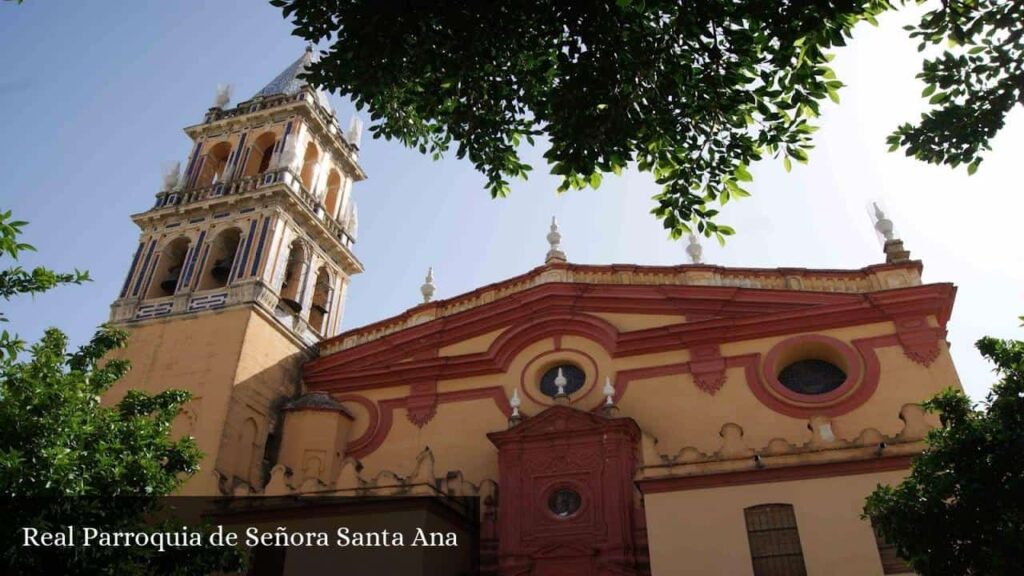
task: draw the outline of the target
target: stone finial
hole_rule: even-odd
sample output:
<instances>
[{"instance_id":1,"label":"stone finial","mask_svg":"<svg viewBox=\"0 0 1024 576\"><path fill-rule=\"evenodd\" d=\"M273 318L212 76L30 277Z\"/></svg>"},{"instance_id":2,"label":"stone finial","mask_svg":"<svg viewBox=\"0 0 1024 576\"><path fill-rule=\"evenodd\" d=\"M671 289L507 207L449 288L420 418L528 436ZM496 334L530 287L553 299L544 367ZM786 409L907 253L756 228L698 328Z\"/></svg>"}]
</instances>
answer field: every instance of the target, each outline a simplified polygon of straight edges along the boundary
<instances>
[{"instance_id":1,"label":"stone finial","mask_svg":"<svg viewBox=\"0 0 1024 576\"><path fill-rule=\"evenodd\" d=\"M432 271L432 267L429 267L424 284L422 284L420 290L423 297L423 302L428 303L432 301L436 288L434 284L434 280Z\"/></svg>"},{"instance_id":2,"label":"stone finial","mask_svg":"<svg viewBox=\"0 0 1024 576\"><path fill-rule=\"evenodd\" d=\"M557 375L554 381L556 388L556 393L554 397L555 402L561 404L568 404L569 396L565 389L568 383L568 379L564 375L563 369L559 367Z\"/></svg>"},{"instance_id":3,"label":"stone finial","mask_svg":"<svg viewBox=\"0 0 1024 576\"><path fill-rule=\"evenodd\" d=\"M886 258L886 263L901 263L910 261L910 252L904 249L903 242L895 236L893 222L886 215L877 203L872 203L874 213L873 216L875 221L874 228L884 238L884 244L883 248Z\"/></svg>"},{"instance_id":4,"label":"stone finial","mask_svg":"<svg viewBox=\"0 0 1024 576\"><path fill-rule=\"evenodd\" d=\"M347 142L358 150L360 146L362 132L363 130L363 121L357 114L353 114L350 120L349 127L345 135Z\"/></svg>"},{"instance_id":5,"label":"stone finial","mask_svg":"<svg viewBox=\"0 0 1024 576\"><path fill-rule=\"evenodd\" d=\"M181 164L180 162L175 162L166 166L165 165L163 177L163 189L167 191L175 189L180 182Z\"/></svg>"},{"instance_id":6,"label":"stone finial","mask_svg":"<svg viewBox=\"0 0 1024 576\"><path fill-rule=\"evenodd\" d=\"M688 240L688 244L686 248L686 251L690 258L692 264L698 264L702 263L702 248L695 234L690 234Z\"/></svg>"},{"instance_id":7,"label":"stone finial","mask_svg":"<svg viewBox=\"0 0 1024 576\"><path fill-rule=\"evenodd\" d=\"M874 227L883 237L887 241L895 240L893 222L887 218L883 210L879 207L877 203L873 203L875 223Z\"/></svg>"},{"instance_id":8,"label":"stone finial","mask_svg":"<svg viewBox=\"0 0 1024 576\"><path fill-rule=\"evenodd\" d=\"M614 402L614 396L616 391L610 376L606 376L605 384L602 391L605 397L605 402L602 408L603 414L607 417L613 417L617 414L619 409Z\"/></svg>"},{"instance_id":9,"label":"stone finial","mask_svg":"<svg viewBox=\"0 0 1024 576\"><path fill-rule=\"evenodd\" d=\"M219 84L217 87L213 107L223 109L230 103L233 87L229 84Z\"/></svg>"},{"instance_id":10,"label":"stone finial","mask_svg":"<svg viewBox=\"0 0 1024 576\"><path fill-rule=\"evenodd\" d=\"M605 384L602 391L606 399L605 405L610 406L614 405L614 396L616 391L611 379L610 376L606 376Z\"/></svg>"},{"instance_id":11,"label":"stone finial","mask_svg":"<svg viewBox=\"0 0 1024 576\"><path fill-rule=\"evenodd\" d=\"M553 262L566 262L567 259L565 254L561 249L560 245L561 237L558 226L557 219L553 216L551 221L550 230L546 237L549 244L550 248L546 256L545 263L549 264Z\"/></svg>"},{"instance_id":12,"label":"stone finial","mask_svg":"<svg viewBox=\"0 0 1024 576\"><path fill-rule=\"evenodd\" d=\"M515 388L509 400L509 404L512 410L512 412L508 422L510 428L518 424L522 421L522 417L520 413L521 401L518 392L518 388Z\"/></svg>"}]
</instances>

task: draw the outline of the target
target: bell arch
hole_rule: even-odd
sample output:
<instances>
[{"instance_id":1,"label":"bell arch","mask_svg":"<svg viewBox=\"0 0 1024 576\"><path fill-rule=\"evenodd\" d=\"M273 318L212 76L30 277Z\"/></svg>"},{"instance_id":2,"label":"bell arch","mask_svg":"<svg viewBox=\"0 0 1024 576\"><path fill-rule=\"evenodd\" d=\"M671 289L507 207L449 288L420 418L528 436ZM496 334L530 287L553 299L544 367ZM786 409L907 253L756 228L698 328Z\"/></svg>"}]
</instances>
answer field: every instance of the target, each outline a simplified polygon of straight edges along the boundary
<instances>
[{"instance_id":1,"label":"bell arch","mask_svg":"<svg viewBox=\"0 0 1024 576\"><path fill-rule=\"evenodd\" d=\"M316 174L316 167L319 160L320 153L317 147L313 142L307 144L304 154L302 168L300 174L300 180L303 186L308 191L312 192L314 181Z\"/></svg>"},{"instance_id":2,"label":"bell arch","mask_svg":"<svg viewBox=\"0 0 1024 576\"><path fill-rule=\"evenodd\" d=\"M300 239L295 239L289 246L288 256L285 262L285 269L281 286L279 290L280 303L293 312L298 314L302 309L301 297L302 280L307 260L310 254L309 250Z\"/></svg>"},{"instance_id":3,"label":"bell arch","mask_svg":"<svg viewBox=\"0 0 1024 576\"><path fill-rule=\"evenodd\" d=\"M341 197L341 191L342 179L340 174L337 169L331 169L327 179L327 188L323 203L326 214L332 218L337 218L338 214Z\"/></svg>"},{"instance_id":4,"label":"bell arch","mask_svg":"<svg viewBox=\"0 0 1024 576\"><path fill-rule=\"evenodd\" d=\"M179 237L167 243L163 249L160 257L152 276L152 280L146 295L146 299L171 296L175 293L182 273L191 242L188 237Z\"/></svg>"},{"instance_id":5,"label":"bell arch","mask_svg":"<svg viewBox=\"0 0 1024 576\"><path fill-rule=\"evenodd\" d=\"M331 274L326 266L321 266L317 272L311 304L309 316L309 324L317 333L323 336L327 325L327 320L329 316L331 300L333 295L333 279Z\"/></svg>"},{"instance_id":6,"label":"bell arch","mask_svg":"<svg viewBox=\"0 0 1024 576\"><path fill-rule=\"evenodd\" d=\"M208 290L220 288L227 286L239 247L241 238L241 230L235 226L221 231L210 244L209 253L198 286L198 290Z\"/></svg>"},{"instance_id":7,"label":"bell arch","mask_svg":"<svg viewBox=\"0 0 1024 576\"><path fill-rule=\"evenodd\" d=\"M265 172L270 169L271 162L277 142L276 134L272 132L265 132L254 140L245 168L241 176L246 177L254 176Z\"/></svg>"},{"instance_id":8,"label":"bell arch","mask_svg":"<svg viewBox=\"0 0 1024 576\"><path fill-rule=\"evenodd\" d=\"M231 151L231 144L225 140L214 145L207 153L204 157L201 170L196 182L197 187L207 186L222 181L224 177L227 164Z\"/></svg>"}]
</instances>

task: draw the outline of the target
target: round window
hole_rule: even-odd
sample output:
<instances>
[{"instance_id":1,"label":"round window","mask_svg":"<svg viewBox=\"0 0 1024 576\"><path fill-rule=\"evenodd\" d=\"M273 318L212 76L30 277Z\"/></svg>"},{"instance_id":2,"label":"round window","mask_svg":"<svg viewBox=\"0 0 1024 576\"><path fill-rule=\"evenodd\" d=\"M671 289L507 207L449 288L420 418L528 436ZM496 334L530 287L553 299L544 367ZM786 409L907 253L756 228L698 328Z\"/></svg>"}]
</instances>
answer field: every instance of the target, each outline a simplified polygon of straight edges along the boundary
<instances>
[{"instance_id":1,"label":"round window","mask_svg":"<svg viewBox=\"0 0 1024 576\"><path fill-rule=\"evenodd\" d=\"M560 488L552 493L548 500L548 508L554 515L560 518L567 518L572 516L580 509L582 502L581 496L575 491L569 488Z\"/></svg>"},{"instance_id":2,"label":"round window","mask_svg":"<svg viewBox=\"0 0 1024 576\"><path fill-rule=\"evenodd\" d=\"M847 375L842 369L828 361L816 359L806 359L794 362L786 366L778 375L779 382L788 389L799 394L812 395L818 395L830 392L840 387L847 380Z\"/></svg>"},{"instance_id":3,"label":"round window","mask_svg":"<svg viewBox=\"0 0 1024 576\"><path fill-rule=\"evenodd\" d=\"M567 394L571 394L581 389L584 385L586 381L586 376L582 369L572 364L561 364L553 367L546 371L541 378L540 387L541 392L545 395L554 398L558 393L558 388L556 381L560 373L565 378L564 391Z\"/></svg>"}]
</instances>

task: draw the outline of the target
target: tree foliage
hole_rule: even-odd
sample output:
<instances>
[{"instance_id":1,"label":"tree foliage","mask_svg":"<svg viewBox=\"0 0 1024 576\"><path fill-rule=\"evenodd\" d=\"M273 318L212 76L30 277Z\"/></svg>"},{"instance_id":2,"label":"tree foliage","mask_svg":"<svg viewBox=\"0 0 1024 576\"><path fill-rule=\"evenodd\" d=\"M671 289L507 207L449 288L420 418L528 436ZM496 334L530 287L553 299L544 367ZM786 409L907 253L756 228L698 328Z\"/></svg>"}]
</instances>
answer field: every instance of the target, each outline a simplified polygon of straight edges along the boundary
<instances>
[{"instance_id":1,"label":"tree foliage","mask_svg":"<svg viewBox=\"0 0 1024 576\"><path fill-rule=\"evenodd\" d=\"M923 114L917 126L909 123L900 126L888 139L891 151L903 147L907 155L929 163L957 166L967 164L970 175L978 169L984 151L990 150L990 141L1003 126L1010 111L1024 102L1024 2L1018 0L944 0L939 8L926 14L918 25L909 27L911 36L920 40L919 52L941 44L950 46L941 55L926 60L919 76L927 85L922 94L934 108Z\"/></svg>"},{"instance_id":2,"label":"tree foliage","mask_svg":"<svg viewBox=\"0 0 1024 576\"><path fill-rule=\"evenodd\" d=\"M957 574L961 575L1024 574L1024 342L983 338L976 344L982 354L994 363L1001 380L994 385L982 409L976 408L962 392L948 390L927 403L927 409L940 412L943 427L929 432L927 449L915 459L910 475L898 486L879 486L866 502L865 513L917 572L924 576Z\"/></svg>"},{"instance_id":3,"label":"tree foliage","mask_svg":"<svg viewBox=\"0 0 1024 576\"><path fill-rule=\"evenodd\" d=\"M436 158L453 148L458 158L468 158L485 176L492 196L508 195L510 178L525 177L532 168L519 157L520 145L541 138L547 147L544 157L561 181L559 191L599 186L604 173L618 173L632 163L653 175L661 188L653 211L675 238L692 229L721 240L734 230L717 222L718 207L733 198L748 196L749 165L765 157L781 157L788 171L793 161L806 163L820 105L826 98L836 101L842 84L828 66L831 48L844 45L854 26L894 7L889 0L845 0L792 2L711 0L697 2L618 0L567 2L532 0L499 3L450 0L423 2L374 2L366 0L271 0L294 24L297 36L331 44L307 76L312 82L351 97L358 109L369 108L372 136L393 139ZM1020 99L1020 19L1021 2L998 0L946 0L944 9L929 14L913 32L928 44L949 36L974 43L965 63L940 61L927 64L922 78L938 88L931 101L943 107L915 127L902 126L891 142L926 161L977 162L975 155L997 128L1014 98Z\"/></svg>"},{"instance_id":4,"label":"tree foliage","mask_svg":"<svg viewBox=\"0 0 1024 576\"><path fill-rule=\"evenodd\" d=\"M126 345L126 332L103 326L86 346L69 352L67 336L52 328L24 355L24 347L16 337L6 338L7 348L0 360L0 526L0 572L7 574L207 574L214 570L233 570L241 566L241 555L232 548L202 548L174 549L161 553L149 547L113 548L51 548L44 551L22 547L19 528L27 526L52 530L67 526L89 526L135 532L182 527L152 522L161 511L160 497L172 493L186 477L196 472L201 455L191 438L170 439L171 422L190 394L173 389L153 395L131 390L115 407L101 406L100 397L130 368L126 360L105 360L111 352ZM58 274L40 267L28 274L16 268L0 275L0 291L6 299L18 294L42 292L62 283L81 282L87 278L84 273ZM0 237L4 254L13 257L30 247L17 241L24 222L10 221L10 212L0 215Z\"/></svg>"},{"instance_id":5,"label":"tree foliage","mask_svg":"<svg viewBox=\"0 0 1024 576\"><path fill-rule=\"evenodd\" d=\"M14 266L0 270L0 296L6 301L17 295L41 293L62 284L79 284L89 280L88 273L76 270L72 273L58 273L40 265L29 272L20 266ZM23 221L13 220L11 211L0 212L0 257L8 257L16 260L21 252L35 250L32 246L18 241L18 237L27 223ZM0 333L0 361L6 356L10 358L23 348L25 343L5 330ZM8 322L4 314L0 311L0 323Z\"/></svg>"}]
</instances>

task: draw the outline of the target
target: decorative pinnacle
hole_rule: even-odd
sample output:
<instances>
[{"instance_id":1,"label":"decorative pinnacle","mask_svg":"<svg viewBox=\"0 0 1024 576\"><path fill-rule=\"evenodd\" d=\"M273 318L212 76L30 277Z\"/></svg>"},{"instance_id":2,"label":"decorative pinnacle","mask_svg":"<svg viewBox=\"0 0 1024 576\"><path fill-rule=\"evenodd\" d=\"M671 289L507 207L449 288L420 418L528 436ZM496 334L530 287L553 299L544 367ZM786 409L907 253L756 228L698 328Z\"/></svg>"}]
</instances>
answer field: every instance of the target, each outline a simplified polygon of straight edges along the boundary
<instances>
[{"instance_id":1,"label":"decorative pinnacle","mask_svg":"<svg viewBox=\"0 0 1024 576\"><path fill-rule=\"evenodd\" d=\"M433 278L432 267L429 267L424 284L422 284L420 290L423 297L423 302L428 303L432 301L436 289Z\"/></svg>"},{"instance_id":2,"label":"decorative pinnacle","mask_svg":"<svg viewBox=\"0 0 1024 576\"><path fill-rule=\"evenodd\" d=\"M565 262L567 259L565 254L560 247L561 236L556 218L553 216L551 221L550 230L546 237L549 244L550 248L546 255L545 264L549 264L553 262Z\"/></svg>"},{"instance_id":3,"label":"decorative pinnacle","mask_svg":"<svg viewBox=\"0 0 1024 576\"><path fill-rule=\"evenodd\" d=\"M556 397L565 397L569 395L565 392L565 387L568 382L566 377L564 376L563 369L559 367L557 376L554 381L555 386L556 384L557 390Z\"/></svg>"},{"instance_id":4,"label":"decorative pinnacle","mask_svg":"<svg viewBox=\"0 0 1024 576\"><path fill-rule=\"evenodd\" d=\"M873 203L874 214L876 221L874 226L877 232L879 232L887 242L895 239L893 228L893 222L889 219L886 216L877 203Z\"/></svg>"},{"instance_id":5,"label":"decorative pinnacle","mask_svg":"<svg viewBox=\"0 0 1024 576\"><path fill-rule=\"evenodd\" d=\"M606 406L613 406L614 402L613 398L616 391L612 383L610 376L606 376L605 384L602 392L606 398Z\"/></svg>"},{"instance_id":6,"label":"decorative pinnacle","mask_svg":"<svg viewBox=\"0 0 1024 576\"><path fill-rule=\"evenodd\" d=\"M230 103L232 92L232 86L229 84L218 84L213 107L222 109Z\"/></svg>"},{"instance_id":7,"label":"decorative pinnacle","mask_svg":"<svg viewBox=\"0 0 1024 576\"><path fill-rule=\"evenodd\" d=\"M702 247L694 234L689 234L688 245L686 251L690 258L692 264L702 264Z\"/></svg>"},{"instance_id":8,"label":"decorative pinnacle","mask_svg":"<svg viewBox=\"0 0 1024 576\"><path fill-rule=\"evenodd\" d=\"M175 162L172 164L165 166L163 178L163 189L168 191L172 190L178 186L180 180L181 164L180 162Z\"/></svg>"},{"instance_id":9,"label":"decorative pinnacle","mask_svg":"<svg viewBox=\"0 0 1024 576\"><path fill-rule=\"evenodd\" d=\"M512 409L512 418L519 418L520 416L519 410L521 405L521 400L518 393L518 388L515 388L509 400L509 404Z\"/></svg>"}]
</instances>

